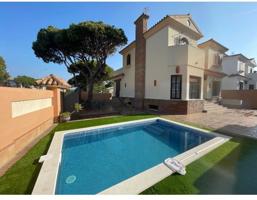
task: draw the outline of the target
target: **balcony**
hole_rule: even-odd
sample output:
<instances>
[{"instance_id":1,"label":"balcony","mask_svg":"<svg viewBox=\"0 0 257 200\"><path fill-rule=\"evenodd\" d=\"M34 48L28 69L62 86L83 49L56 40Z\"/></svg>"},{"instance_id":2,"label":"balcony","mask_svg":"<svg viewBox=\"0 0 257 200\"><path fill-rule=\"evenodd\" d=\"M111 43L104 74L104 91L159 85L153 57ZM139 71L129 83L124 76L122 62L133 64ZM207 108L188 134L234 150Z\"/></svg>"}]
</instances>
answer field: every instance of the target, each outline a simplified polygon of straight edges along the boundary
<instances>
[{"instance_id":1,"label":"balcony","mask_svg":"<svg viewBox=\"0 0 257 200\"><path fill-rule=\"evenodd\" d=\"M204 68L204 65L205 55L203 50L196 47L194 47L190 45L175 45L177 46L173 46L169 47L169 51L168 62L170 66L178 66L176 65L183 66L193 66L197 67Z\"/></svg>"}]
</instances>

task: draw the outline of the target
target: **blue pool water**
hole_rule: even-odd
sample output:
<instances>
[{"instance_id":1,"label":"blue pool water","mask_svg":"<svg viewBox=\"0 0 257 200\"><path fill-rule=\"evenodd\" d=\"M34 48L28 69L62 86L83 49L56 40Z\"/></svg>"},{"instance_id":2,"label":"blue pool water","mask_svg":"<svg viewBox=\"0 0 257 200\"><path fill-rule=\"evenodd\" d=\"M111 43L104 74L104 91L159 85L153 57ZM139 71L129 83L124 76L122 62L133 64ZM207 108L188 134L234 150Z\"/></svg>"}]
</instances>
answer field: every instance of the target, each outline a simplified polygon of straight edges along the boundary
<instances>
[{"instance_id":1,"label":"blue pool water","mask_svg":"<svg viewBox=\"0 0 257 200\"><path fill-rule=\"evenodd\" d=\"M56 190L56 194L95 194L148 169L164 161L166 158L175 156L181 153L213 138L213 136L205 133L161 120L157 119L146 122L138 122L128 125L124 125L105 128L83 132L69 134L65 135L63 145L61 162L59 168Z\"/></svg>"}]
</instances>

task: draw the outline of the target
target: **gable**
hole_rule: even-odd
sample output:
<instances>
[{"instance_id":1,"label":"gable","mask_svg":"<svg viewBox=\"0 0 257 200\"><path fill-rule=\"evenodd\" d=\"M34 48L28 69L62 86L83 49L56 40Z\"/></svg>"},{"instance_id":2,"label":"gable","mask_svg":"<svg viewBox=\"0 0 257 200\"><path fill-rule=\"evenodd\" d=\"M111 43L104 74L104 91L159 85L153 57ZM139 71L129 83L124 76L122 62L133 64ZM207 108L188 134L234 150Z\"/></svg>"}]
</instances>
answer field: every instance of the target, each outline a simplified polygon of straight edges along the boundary
<instances>
[{"instance_id":1,"label":"gable","mask_svg":"<svg viewBox=\"0 0 257 200\"><path fill-rule=\"evenodd\" d=\"M123 55L125 54L136 47L136 42L134 41L132 42L122 49L119 53Z\"/></svg>"},{"instance_id":2,"label":"gable","mask_svg":"<svg viewBox=\"0 0 257 200\"><path fill-rule=\"evenodd\" d=\"M202 34L193 21L190 16L186 15L177 16L173 15L168 15L162 19L156 24L147 31L144 34L145 38L147 38L159 31L167 26L169 26L179 31L180 32L182 32L191 37L195 40L197 40L203 37L203 35ZM191 28L190 29L188 25L184 25L187 24L187 19L189 19L191 24L190 23Z\"/></svg>"},{"instance_id":3,"label":"gable","mask_svg":"<svg viewBox=\"0 0 257 200\"><path fill-rule=\"evenodd\" d=\"M249 60L248 58L248 66L254 68L256 67L256 63L254 58L250 58Z\"/></svg>"},{"instance_id":4,"label":"gable","mask_svg":"<svg viewBox=\"0 0 257 200\"><path fill-rule=\"evenodd\" d=\"M184 35L189 35L196 40L198 40L203 37L203 36L200 30L192 19L190 14L186 14L188 15L167 15L158 22L144 33L144 37L147 39L148 38L152 35L156 33L162 29L168 26L170 26L175 29L185 33L185 32L188 33ZM120 54L124 54L135 47L137 42L133 41L119 52Z\"/></svg>"},{"instance_id":5,"label":"gable","mask_svg":"<svg viewBox=\"0 0 257 200\"><path fill-rule=\"evenodd\" d=\"M227 48L219 43L213 39L210 39L198 45L199 48L210 48L214 50L219 52L224 53L229 50L227 49L229 48Z\"/></svg>"},{"instance_id":6,"label":"gable","mask_svg":"<svg viewBox=\"0 0 257 200\"><path fill-rule=\"evenodd\" d=\"M199 33L201 35L202 35L201 31L199 29L189 14L187 15L171 15L170 17L174 19L180 23L187 27L193 31Z\"/></svg>"}]
</instances>

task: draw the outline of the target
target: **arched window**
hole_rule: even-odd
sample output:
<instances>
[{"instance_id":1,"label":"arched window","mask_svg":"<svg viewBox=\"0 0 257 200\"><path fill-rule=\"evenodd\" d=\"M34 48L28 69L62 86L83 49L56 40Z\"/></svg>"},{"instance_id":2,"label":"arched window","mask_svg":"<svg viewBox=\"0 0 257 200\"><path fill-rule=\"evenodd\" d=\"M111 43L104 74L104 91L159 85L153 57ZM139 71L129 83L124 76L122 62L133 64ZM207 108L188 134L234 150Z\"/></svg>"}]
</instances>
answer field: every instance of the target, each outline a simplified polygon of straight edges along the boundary
<instances>
[{"instance_id":1,"label":"arched window","mask_svg":"<svg viewBox=\"0 0 257 200\"><path fill-rule=\"evenodd\" d=\"M126 58L126 64L129 65L131 64L131 55L129 53Z\"/></svg>"},{"instance_id":2,"label":"arched window","mask_svg":"<svg viewBox=\"0 0 257 200\"><path fill-rule=\"evenodd\" d=\"M183 36L180 40L180 44L183 45L188 45L189 43L188 39L184 37Z\"/></svg>"}]
</instances>

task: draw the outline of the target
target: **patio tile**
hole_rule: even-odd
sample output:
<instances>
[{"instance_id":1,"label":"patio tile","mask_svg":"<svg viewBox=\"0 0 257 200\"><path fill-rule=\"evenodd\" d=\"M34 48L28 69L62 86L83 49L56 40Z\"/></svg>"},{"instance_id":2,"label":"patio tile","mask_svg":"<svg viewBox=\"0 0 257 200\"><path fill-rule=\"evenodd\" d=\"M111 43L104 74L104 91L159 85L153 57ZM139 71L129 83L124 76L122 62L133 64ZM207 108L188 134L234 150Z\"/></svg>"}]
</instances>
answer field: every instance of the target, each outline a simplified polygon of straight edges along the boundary
<instances>
[{"instance_id":1,"label":"patio tile","mask_svg":"<svg viewBox=\"0 0 257 200\"><path fill-rule=\"evenodd\" d=\"M256 138L257 138L257 110L249 110L231 109L227 109L227 110L221 113L216 112L204 113L199 113L187 115L166 115L162 116L162 117L173 120L177 120L183 122L187 122L197 124L204 127L209 127L211 128L224 130L232 133L241 135L250 136Z\"/></svg>"}]
</instances>

